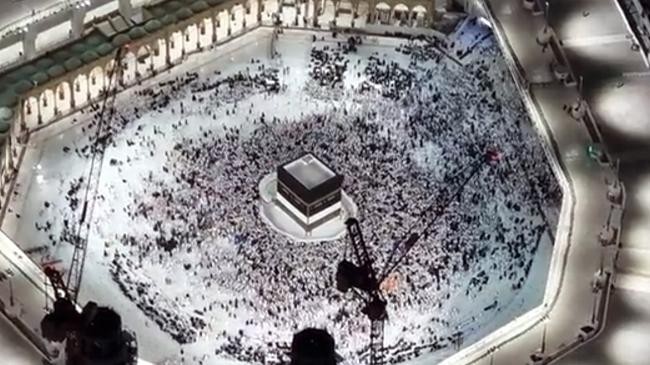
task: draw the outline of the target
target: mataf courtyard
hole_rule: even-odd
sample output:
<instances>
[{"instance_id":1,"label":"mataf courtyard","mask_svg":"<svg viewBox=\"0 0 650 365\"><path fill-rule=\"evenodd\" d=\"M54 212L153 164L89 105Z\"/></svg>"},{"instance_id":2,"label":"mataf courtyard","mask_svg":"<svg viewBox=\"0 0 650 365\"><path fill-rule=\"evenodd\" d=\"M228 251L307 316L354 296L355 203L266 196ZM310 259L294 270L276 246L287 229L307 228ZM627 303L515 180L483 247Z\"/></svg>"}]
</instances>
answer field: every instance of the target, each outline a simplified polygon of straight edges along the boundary
<instances>
[{"instance_id":1,"label":"mataf courtyard","mask_svg":"<svg viewBox=\"0 0 650 365\"><path fill-rule=\"evenodd\" d=\"M328 242L295 240L272 229L259 218L259 181L279 165L310 151L344 178L342 188L358 207L357 215L378 266L386 260L391 248L415 226L431 219L437 203L456 197L425 238L415 246L393 276L394 286L389 293L384 356L390 363L417 358L436 363L542 303L562 195L490 29L471 20L442 42L434 38L415 40L375 36L353 36L311 31L256 29L221 47L192 55L181 65L119 93L109 124L97 135L99 105L90 106L32 134L20 170L5 232L37 261L56 265L65 271L75 244L87 238L87 262L79 300L94 300L119 309L125 323L138 334L140 357L153 362L202 361L207 364L227 359L258 363L281 360L293 333L307 326L326 328L336 338L338 355L354 364L367 360L369 323L361 313L358 299L336 292L333 279L337 262L345 255L345 236ZM88 175L98 137L107 142L99 175ZM78 222L83 214L89 214L88 231L79 230ZM498 162L487 163L484 157L489 150L498 155ZM94 198L90 207L85 207L86 193Z\"/></svg>"}]
</instances>

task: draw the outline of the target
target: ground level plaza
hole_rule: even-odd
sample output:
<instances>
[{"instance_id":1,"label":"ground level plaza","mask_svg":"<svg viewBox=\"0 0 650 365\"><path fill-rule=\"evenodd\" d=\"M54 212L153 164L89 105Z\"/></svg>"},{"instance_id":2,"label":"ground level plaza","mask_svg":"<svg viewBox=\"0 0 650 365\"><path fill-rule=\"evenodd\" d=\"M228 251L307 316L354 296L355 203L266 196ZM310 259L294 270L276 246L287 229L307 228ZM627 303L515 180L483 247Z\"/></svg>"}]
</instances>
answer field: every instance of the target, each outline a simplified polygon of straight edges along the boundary
<instances>
[{"instance_id":1,"label":"ground level plaza","mask_svg":"<svg viewBox=\"0 0 650 365\"><path fill-rule=\"evenodd\" d=\"M565 277L563 281L570 280L572 286L564 286L554 307L555 312L546 314L548 320L540 322L539 332L529 328L515 340L501 346L498 351L483 359L484 363L506 363L525 359L527 354L542 346L550 351L557 348L559 344L570 342L575 332L567 330L573 322L577 325L588 323L593 319L593 313L587 310L584 317L572 313L570 317L564 316L559 310L562 306L562 292L572 293L571 300L576 301L575 293L582 291L576 289L582 288L589 289L583 291L585 302L585 308L593 306L594 298L590 288L594 273L598 268L598 264L593 267L587 267L588 251L581 251L581 244L574 244L569 251L568 262L565 269L570 273L574 270L580 271L584 274L575 278ZM599 209L594 205L587 209L581 206L580 194L584 191L595 192L603 191L598 189L599 175L599 166L588 163L580 153L576 153L575 137L583 133L578 125L568 122L560 126L564 137L553 138L561 150L563 145L568 147L563 155L567 160L569 175L577 170L578 174L573 177L573 182L577 185L575 191L577 200L575 219L585 223L593 222L595 228L590 232L599 231L602 220L597 218L607 213L607 208ZM563 120L563 114L560 107L555 108L555 104L546 105L540 102L544 95L563 95L565 89L561 88L552 89L545 94L542 89L537 90L533 86L535 100L542 105L540 109L546 121ZM577 230L571 235L574 240L582 237L580 228L575 224L564 228ZM572 257L576 257L575 262L581 257L581 265L571 265ZM513 14L512 7L502 9L505 14ZM560 100L571 99L575 96L568 93L568 97ZM633 287L633 280L627 280L629 287ZM633 301L638 301L640 297L631 295ZM611 351L609 355L626 356ZM553 132L554 122L549 122L550 128ZM574 125L576 134L569 132ZM598 258L594 256L594 263L599 262ZM556 333L552 338L546 334ZM593 180L589 180L589 176L593 176ZM594 214L592 218L587 214ZM612 303L619 303L615 299ZM576 320L569 322L569 318ZM563 335L569 336L564 339ZM513 347L516 342L517 346Z\"/></svg>"}]
</instances>

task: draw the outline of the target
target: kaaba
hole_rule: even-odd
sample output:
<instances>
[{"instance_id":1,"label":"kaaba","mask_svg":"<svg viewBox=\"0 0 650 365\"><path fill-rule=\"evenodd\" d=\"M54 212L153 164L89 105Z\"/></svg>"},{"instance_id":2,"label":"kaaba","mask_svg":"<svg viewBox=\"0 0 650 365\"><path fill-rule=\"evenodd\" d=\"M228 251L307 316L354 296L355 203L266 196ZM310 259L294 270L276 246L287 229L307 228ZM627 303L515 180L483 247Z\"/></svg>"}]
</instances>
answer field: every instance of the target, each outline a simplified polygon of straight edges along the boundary
<instances>
[{"instance_id":1,"label":"kaaba","mask_svg":"<svg viewBox=\"0 0 650 365\"><path fill-rule=\"evenodd\" d=\"M277 167L277 193L276 198L281 209L286 213L307 232L311 232L315 228L336 217L341 213L341 187L344 178L311 153L304 153L298 158L283 164Z\"/></svg>"}]
</instances>

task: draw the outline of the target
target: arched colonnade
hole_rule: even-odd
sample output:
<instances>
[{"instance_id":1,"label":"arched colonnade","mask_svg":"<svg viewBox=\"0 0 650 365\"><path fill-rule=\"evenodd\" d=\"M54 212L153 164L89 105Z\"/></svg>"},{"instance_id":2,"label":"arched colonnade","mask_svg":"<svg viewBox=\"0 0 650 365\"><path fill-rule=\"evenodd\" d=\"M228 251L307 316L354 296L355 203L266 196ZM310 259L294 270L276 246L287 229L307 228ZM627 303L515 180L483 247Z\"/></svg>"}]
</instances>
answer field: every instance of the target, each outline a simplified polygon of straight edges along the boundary
<instances>
[{"instance_id":1,"label":"arched colonnade","mask_svg":"<svg viewBox=\"0 0 650 365\"><path fill-rule=\"evenodd\" d=\"M122 86L132 85L147 77L178 63L188 54L220 42L254 25L272 20L271 14L281 12L283 0L235 0L197 14L190 18L129 43L122 59L123 69ZM48 82L29 91L22 99L20 111L20 128L22 132L33 130L76 108L96 99L109 88L109 76L113 67L113 59L108 56ZM400 0L372 1L353 1L349 3L353 17L353 26L360 7L367 10L367 20L371 23L399 26L428 26L435 11L435 0ZM319 26L319 15L324 5L334 6L336 14L341 6L341 0L308 0L302 4L313 7L307 13L315 14L310 21L315 26Z\"/></svg>"},{"instance_id":2,"label":"arched colonnade","mask_svg":"<svg viewBox=\"0 0 650 365\"><path fill-rule=\"evenodd\" d=\"M326 22L332 22L339 26L344 26L383 25L417 27L426 27L433 23L436 13L436 0L352 0L348 1L336 0L267 0L264 4L267 15L274 12L295 17L294 19L283 18L282 20L285 25L321 27ZM291 12L287 8L294 8ZM326 13L333 16L325 16Z\"/></svg>"},{"instance_id":3,"label":"arched colonnade","mask_svg":"<svg viewBox=\"0 0 650 365\"><path fill-rule=\"evenodd\" d=\"M234 35L234 31L245 31L249 26L259 23L262 11L261 0L246 0L231 2L205 12L134 41L125 46L122 62L123 75L121 81L121 86L125 87L136 83L179 62L188 54L209 47ZM98 98L109 89L110 75L114 65L114 51L112 54L38 86L26 93L22 98L20 110L20 132L32 131L50 122L60 116Z\"/></svg>"}]
</instances>

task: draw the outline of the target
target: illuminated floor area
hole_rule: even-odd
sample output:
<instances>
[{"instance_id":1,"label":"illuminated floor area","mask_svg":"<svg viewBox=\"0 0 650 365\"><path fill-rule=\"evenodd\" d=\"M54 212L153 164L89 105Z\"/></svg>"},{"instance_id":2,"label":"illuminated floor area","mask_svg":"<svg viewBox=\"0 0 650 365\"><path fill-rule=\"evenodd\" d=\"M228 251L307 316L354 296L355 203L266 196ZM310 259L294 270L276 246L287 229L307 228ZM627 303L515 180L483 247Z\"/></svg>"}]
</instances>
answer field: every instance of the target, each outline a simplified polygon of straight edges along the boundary
<instances>
[{"instance_id":1,"label":"illuminated floor area","mask_svg":"<svg viewBox=\"0 0 650 365\"><path fill-rule=\"evenodd\" d=\"M650 212L650 193L646 186L648 163L645 157L650 150L647 146L645 120L650 111L639 107L648 105L642 101L633 104L628 101L650 89L647 78L636 78L609 79L609 91L598 83L587 85L595 90L589 101L602 122L606 140L621 159L621 173L628 189L630 210L626 215L622 241L624 249L619 260L619 272L629 276L630 280L616 282L621 287L613 292L609 309L608 324L602 336L558 362L567 365L647 365L650 326L650 314L647 308L650 294L628 289L647 290L648 261L646 251L649 247L645 238L650 234L645 223ZM568 55L577 63L589 68L591 74L616 64L628 71L643 71L644 67L638 59L630 58L628 42L621 32L625 28L615 23L610 30L602 25L609 16L614 14L611 1L564 1L565 9L559 1L550 1L556 13L565 12L555 23L561 36L568 40ZM586 322L591 313L591 303L588 286L576 280L575 285L569 286L568 291L577 293L567 301L565 309L559 317L554 317L548 329L549 347L557 346L565 341L566 330L563 325L570 322L581 323ZM520 341L521 354L510 348L505 348L477 363L481 365L507 365L519 363L534 349L539 347L543 334L541 326L531 332L527 339ZM526 32L516 32L521 28L535 29L541 26L540 18L532 21L512 10L521 5L519 0L492 0L498 16L505 17L509 14L514 24L507 36L532 44ZM547 116L563 117L561 105L576 96L562 88L548 88L544 86L535 89L538 96L546 101L542 106ZM536 50L519 53L533 80L551 80L544 55ZM579 175L600 178L583 158L567 159ZM568 141L572 138L575 121L568 118L560 120L569 127L556 129L560 135L565 134ZM582 273L577 278L588 278L595 268L588 266L585 254L584 267L573 267L568 270ZM564 153L577 155L584 146L579 143L568 142ZM585 195L601 193L594 186L580 181L580 189ZM585 245L593 245L593 232L583 232L585 239L578 242ZM535 44L515 49L537 48ZM594 66L589 66L590 59L597 58ZM612 52L607 47L613 47L620 52ZM593 211L581 212L591 217ZM563 19L574 19L569 23L563 23ZM593 248L590 257L597 256ZM595 100L608 100L601 104ZM520 22L513 21L519 16ZM574 258L577 263L582 258Z\"/></svg>"},{"instance_id":2,"label":"illuminated floor area","mask_svg":"<svg viewBox=\"0 0 650 365\"><path fill-rule=\"evenodd\" d=\"M78 125L69 129L57 127L55 133L47 135L52 131L44 132L33 140L32 150L29 157L24 164L27 174L34 174L34 179L27 179L19 188L20 194L26 194L30 201L23 207L16 205L12 215L18 212L23 213L23 217L38 217L36 229L40 231L39 227L46 225L48 221L58 224L56 220L64 215L66 202L54 201L51 197L56 195L55 190L64 195L68 190L67 178L73 171L82 170L84 166L75 155L74 148L81 147L85 144L81 140L83 133ZM494 287L498 288L500 302L495 301L494 292L489 295L480 294L480 300L477 296L474 301L468 301L464 295L454 294L450 298L455 304L449 307L450 313L448 317L443 318L444 323L451 319L459 322L458 326L462 326L468 333L465 344L473 342L484 333L498 327L513 317L532 307L541 295L545 277L544 273L551 247L547 235L537 237L543 248L538 251L540 259L536 261L530 270L534 282L527 282L521 292L512 289L511 279L497 279L499 275L495 276L488 292ZM142 355L148 358L157 360L177 351L168 335L156 332L157 325L154 320L141 315L134 305L121 297L115 285L106 284L101 286L92 284L100 282L106 283L110 267L104 258L105 252L112 253L120 246L109 226L101 225L93 235L97 235L90 245L94 248L89 254L89 263L88 267L93 269L87 271L84 277L84 286L81 293L82 300L89 299L96 299L108 304L113 304L119 308L127 308L126 312L133 312L134 314L128 322L141 336ZM136 126L131 126L128 131L129 137L119 138L118 142L120 147L116 150L111 149L107 156L107 161L116 160L111 166L106 166L103 178L110 179L110 183L108 183L100 189L100 193L115 200L118 196L125 201L129 200L123 184L130 188L139 183L135 180L144 180L140 177L146 176L142 163L155 164L161 161L146 157L148 150L142 149L132 153L128 156L125 156L126 147L121 144L129 145L125 140L132 138L139 143L140 139L135 136L147 134L147 146L155 138L155 143L160 145L163 140L156 136L156 132L152 132L152 123L164 133L176 133L169 124L175 119L174 112L166 112L156 115L154 124L149 115L148 123ZM288 32L283 34L277 44L278 50L283 56L280 60L291 67L287 74L282 74L280 80L288 86L287 94L303 92L302 86L307 73L309 60L309 52L313 35L300 32ZM237 67L250 64L251 58L261 58L268 62L265 58L269 53L267 48L269 44L267 31L262 38L258 33L244 36L238 44L232 46L236 48L231 54L221 51L219 62L224 62L224 64L214 63L218 66L204 64L205 58L199 55L191 59L187 66L189 68L199 67L201 72L212 73L214 66L226 74L230 74L238 71ZM268 100L260 96L255 99L256 108L253 115L259 114L262 110L269 116L280 114L281 118L295 118L308 107L313 108L315 107L324 112L328 112L332 115L334 108L340 105L338 101L328 98L333 95L318 94L319 90L310 89L306 91L310 96L314 92L324 99L312 100L303 96L290 99L291 103L285 104L287 101L285 97ZM173 303L184 301L186 299L177 300L183 295L181 286L165 283L165 273L173 272L177 274L168 282L179 282L194 285L192 275L184 275L189 269L183 269L181 264L192 256L178 253L176 263L165 263L165 267L158 266L157 259L143 265L154 269L148 274L161 280L156 285L163 285L165 292L177 297L172 303L170 299L170 308L176 308ZM361 65L357 71L360 75L364 75L362 70L367 58L375 52L388 54L388 58L396 61L406 67L409 58L395 52L395 48L401 41L390 39L369 38L366 45L359 47L359 53L347 56L352 57L350 69L359 61ZM262 335L256 332L262 330L253 326L241 324L241 318L228 317L227 321L217 317L212 318L210 324L221 330L226 330L235 333L240 329L248 336ZM18 242L25 245L35 245L39 242L49 242L46 234L36 233L31 225L18 225L17 230L10 230L10 234ZM215 347L221 345L215 343L210 331L206 330L207 334L202 336L200 343L189 345L184 351L203 354L211 354L215 352ZM407 319L412 317L405 311L403 315L397 312L394 316L400 319L389 323L387 334L387 341L395 341L401 335L400 327L405 325ZM232 106L226 102L227 108L215 107L214 112L219 113L216 120L225 120L233 124L242 119L247 119L249 113L232 113ZM121 206L110 206L102 204L97 217L99 221L116 223L115 215L120 214ZM186 102L185 107L193 112L187 116L191 125L204 127L217 123L210 120L204 120L195 116L200 114L193 104L184 99L180 99ZM521 187L529 184L521 174L525 174L524 170L518 169L518 175L513 175L517 181L510 181L506 188L507 194L511 196L519 193ZM301 252L312 251L322 253L321 257L333 256L341 251L338 246L329 246L321 248L302 245L299 248ZM434 166L432 162L426 163L427 158L422 155L426 152L427 156L433 157L441 155L446 151L436 151L431 144L432 149L425 151L415 148L419 152L414 155L414 159L422 166ZM69 251L65 245L59 244L51 248L51 258L57 258L66 263L69 259ZM489 276L493 276L490 267L501 267L506 268L514 265L511 261L504 263L497 262L497 257L504 257L500 255L491 256L485 269ZM522 120L525 116L523 109L517 108L508 111L508 115L503 117L511 120ZM346 75L346 87L354 88L359 83L355 72L349 71L349 80ZM367 336L355 336L347 339L354 345L362 347L367 341ZM507 75L503 64L496 63L488 72L500 75ZM362 104L359 109L368 110L384 110L375 99L371 99L373 105ZM482 113L480 123L484 127L494 122L493 114ZM490 169L486 167L486 169L476 170L480 173L477 177L486 181L492 179ZM125 159L130 156L133 160L129 165L128 174L121 174L121 161ZM506 155L512 156L510 161L518 163L513 152L506 143L499 146ZM326 45L331 47L337 43L327 35L323 35L325 40L317 41L318 47ZM477 59L481 60L489 58L491 50L487 49L475 54ZM498 83L497 89L502 87L506 89L498 96L510 97L516 101L517 94L508 95L505 90L514 90ZM357 184L351 184L352 189L349 193L353 196L359 196L363 193ZM535 140L530 129L526 129L524 140L533 144ZM291 138L289 126L283 131L280 122L279 125L269 131L273 132L277 129L287 133L283 138ZM429 82L445 75L457 75L449 70L448 73L435 74L428 78ZM541 149L527 155L544 160L544 155ZM473 329L480 323L488 323L485 332L479 332ZM454 163L453 156L442 159L438 159L439 163ZM399 136L400 126L394 125L392 133L393 138ZM368 222L376 216L367 211L364 220ZM447 68L456 67L454 63L446 64L442 61L439 66ZM292 328L284 330L283 337L290 338ZM499 190L494 193L505 201L504 191ZM392 123L402 119L398 114L388 120ZM440 87L445 89L449 88L453 89L457 86L442 86L445 80L440 79ZM468 184L473 191L481 188L480 184L475 186L473 182ZM425 251L413 255L415 257L429 257ZM390 221L390 217L374 218L384 223ZM464 69L459 69L459 78L467 77ZM264 166L260 174L266 173L273 166ZM453 286L463 287L466 283L465 279L457 281L461 284ZM490 128L491 133L499 133L502 129L496 128ZM220 247L216 241L214 252L219 254ZM37 149L37 142L43 143L44 150ZM247 112L249 104L248 100L239 104L245 106ZM384 118L390 111L390 107L385 112L379 114ZM174 100L173 108L178 112L180 109ZM170 349L169 353L162 353L161 347ZM530 207L525 207L522 211L536 211ZM273 111L278 105L285 106L281 110ZM347 309L350 313L357 307L353 305ZM280 259L286 254L291 254L290 250L279 255ZM534 167L541 170L543 161ZM521 227L525 218L517 219ZM162 307L160 296L155 302ZM440 328L454 327L443 323ZM138 190L133 194L140 194L149 193ZM206 296L212 295L212 291L205 290ZM60 180L64 180L66 184L56 185ZM111 213L109 208L114 208L118 213ZM272 287L276 288L283 284L278 282ZM504 208L498 213L507 212L509 208ZM427 67L437 67L433 63L429 63ZM341 347L349 343L343 339ZM473 57L467 57L465 61L470 62ZM383 104L390 104L390 101L382 100ZM392 110L405 110L395 106ZM321 130L327 130L333 126L326 126ZM439 302L447 303L443 296ZM467 80L468 85L477 80ZM284 247L294 247L290 242ZM471 284L475 279L466 278ZM353 107L349 113L353 113L357 109ZM414 341L421 341L424 337L419 337ZM442 308L437 315L448 309ZM67 151L62 146L67 146L71 149ZM35 235L40 239L29 239ZM440 105L445 105L446 101L442 100ZM375 171L382 171L379 165ZM390 90L390 85L386 85L386 90ZM493 181L492 185L496 185L499 181ZM120 215L124 219L128 221L128 217ZM364 209L368 209L368 205L364 204ZM251 186L256 186L253 179ZM203 307L208 304L198 303ZM178 72L182 73L186 70L182 69ZM482 154L478 154L479 162ZM195 129L192 133L199 134ZM517 213L507 213L513 216ZM161 152L158 157L165 155ZM285 156L278 161L285 160ZM483 184L482 186L488 186L491 184ZM193 298L200 302L200 298ZM489 202L497 199L488 199ZM402 226L409 227L408 223ZM215 277L214 282L220 279ZM344 117L334 113L340 118ZM351 92L351 97L356 94ZM390 172L396 173L397 169ZM305 140L310 141L309 136ZM505 137L502 141L508 141ZM50 202L46 206L45 201ZM305 274L311 274L310 270ZM318 272L312 275L318 276ZM361 331L364 325L360 325ZM412 331L418 331L415 327ZM239 109L245 108L240 105ZM522 253L523 256L529 253ZM485 313L492 313L490 316ZM223 117L228 114L228 118ZM56 213L52 213L54 208ZM541 223L536 221L536 225ZM442 352L439 356L444 356ZM351 179L357 176L353 175ZM317 322L317 324L326 322ZM441 168L442 166L434 165Z\"/></svg>"}]
</instances>

